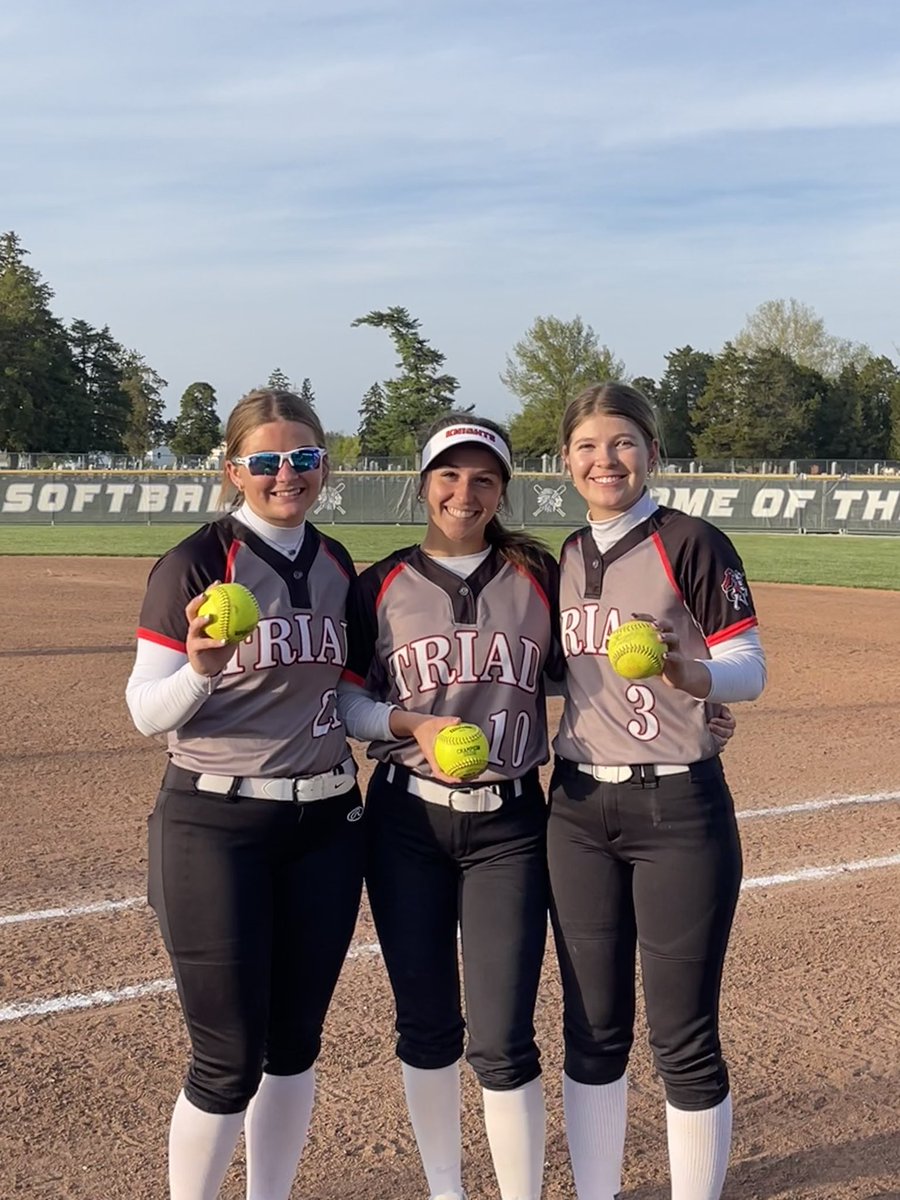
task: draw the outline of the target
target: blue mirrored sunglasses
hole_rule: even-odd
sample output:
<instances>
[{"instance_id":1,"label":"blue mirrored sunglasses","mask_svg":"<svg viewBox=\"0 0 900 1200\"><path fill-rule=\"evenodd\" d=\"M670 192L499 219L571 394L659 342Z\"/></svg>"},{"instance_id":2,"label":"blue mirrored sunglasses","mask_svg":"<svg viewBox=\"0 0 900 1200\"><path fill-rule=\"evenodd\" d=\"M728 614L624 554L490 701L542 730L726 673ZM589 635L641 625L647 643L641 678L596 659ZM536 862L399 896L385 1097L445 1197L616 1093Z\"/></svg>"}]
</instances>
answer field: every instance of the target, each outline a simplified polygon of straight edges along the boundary
<instances>
[{"instance_id":1,"label":"blue mirrored sunglasses","mask_svg":"<svg viewBox=\"0 0 900 1200\"><path fill-rule=\"evenodd\" d=\"M236 456L232 460L235 464L246 466L252 476L276 476L283 463L287 462L296 473L317 470L326 456L326 450L318 447L302 447L286 452L258 452L243 456Z\"/></svg>"}]
</instances>

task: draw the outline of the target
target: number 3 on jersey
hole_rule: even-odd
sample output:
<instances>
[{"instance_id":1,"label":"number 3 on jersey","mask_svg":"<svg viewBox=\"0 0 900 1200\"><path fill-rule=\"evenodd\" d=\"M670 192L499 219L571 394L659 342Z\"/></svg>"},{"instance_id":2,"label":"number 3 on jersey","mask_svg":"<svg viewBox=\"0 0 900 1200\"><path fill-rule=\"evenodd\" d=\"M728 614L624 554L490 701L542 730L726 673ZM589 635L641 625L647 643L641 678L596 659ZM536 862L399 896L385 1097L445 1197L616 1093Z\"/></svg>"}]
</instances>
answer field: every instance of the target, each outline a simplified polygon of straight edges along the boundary
<instances>
[{"instance_id":1,"label":"number 3 on jersey","mask_svg":"<svg viewBox=\"0 0 900 1200\"><path fill-rule=\"evenodd\" d=\"M650 741L656 738L659 733L659 722L654 712L655 702L655 696L651 689L643 685L633 684L626 689L626 699L634 707L635 719L629 721L626 727L628 733L637 740Z\"/></svg>"}]
</instances>

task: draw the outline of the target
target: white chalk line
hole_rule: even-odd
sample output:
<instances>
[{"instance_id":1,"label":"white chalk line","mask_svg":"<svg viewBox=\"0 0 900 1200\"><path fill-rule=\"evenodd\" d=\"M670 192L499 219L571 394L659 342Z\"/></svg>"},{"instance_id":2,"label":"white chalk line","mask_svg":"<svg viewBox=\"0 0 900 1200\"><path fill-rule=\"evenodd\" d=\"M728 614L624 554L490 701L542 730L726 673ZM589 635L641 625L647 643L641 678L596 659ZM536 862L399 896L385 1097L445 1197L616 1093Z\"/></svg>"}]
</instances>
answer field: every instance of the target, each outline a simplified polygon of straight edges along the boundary
<instances>
[{"instance_id":1,"label":"white chalk line","mask_svg":"<svg viewBox=\"0 0 900 1200\"><path fill-rule=\"evenodd\" d=\"M806 867L790 873L776 874L745 879L741 886L741 891L760 889L801 882L812 882L857 872L884 869L900 865L900 853L892 855L819 867Z\"/></svg>"},{"instance_id":2,"label":"white chalk line","mask_svg":"<svg viewBox=\"0 0 900 1200\"><path fill-rule=\"evenodd\" d=\"M786 816L807 813L819 812L840 807L887 803L900 800L900 792L882 792L870 794L855 795L808 801L784 806L741 811L737 813L738 820Z\"/></svg>"},{"instance_id":3,"label":"white chalk line","mask_svg":"<svg viewBox=\"0 0 900 1200\"><path fill-rule=\"evenodd\" d=\"M101 990L90 993L79 993L42 1000L16 1003L0 1009L0 1023L19 1020L28 1017L60 1013L121 1002L173 991L176 983L171 979L162 979L113 990ZM818 881L842 875L889 868L900 865L900 853L892 855L827 866L802 868L794 872L749 878L743 881L741 890L757 890L797 883ZM353 943L347 954L347 960L370 958L381 955L380 944L376 943Z\"/></svg>"},{"instance_id":4,"label":"white chalk line","mask_svg":"<svg viewBox=\"0 0 900 1200\"><path fill-rule=\"evenodd\" d=\"M853 795L807 801L785 806L755 809L737 813L737 819L741 821L762 818L774 818L799 814L820 812L841 807L888 803L900 800L900 792L878 792L880 793ZM0 927L29 922L87 916L113 912L145 905L147 900L142 895L113 901L104 901L66 907L44 909L0 916Z\"/></svg>"},{"instance_id":5,"label":"white chalk line","mask_svg":"<svg viewBox=\"0 0 900 1200\"><path fill-rule=\"evenodd\" d=\"M19 1020L28 1017L55 1014L100 1006L172 992L176 986L174 979L168 978L111 990L103 989L88 993L77 993L41 1000L15 1003L0 1009L0 1023ZM377 943L358 943L351 945L346 957L350 960L373 957L381 954L381 946Z\"/></svg>"},{"instance_id":6,"label":"white chalk line","mask_svg":"<svg viewBox=\"0 0 900 1200\"><path fill-rule=\"evenodd\" d=\"M144 905L147 901L143 895L120 900L110 901L102 901L81 905L62 908L50 908L28 912L0 916L0 926L10 925L28 922L76 917L98 914L103 914Z\"/></svg>"}]
</instances>

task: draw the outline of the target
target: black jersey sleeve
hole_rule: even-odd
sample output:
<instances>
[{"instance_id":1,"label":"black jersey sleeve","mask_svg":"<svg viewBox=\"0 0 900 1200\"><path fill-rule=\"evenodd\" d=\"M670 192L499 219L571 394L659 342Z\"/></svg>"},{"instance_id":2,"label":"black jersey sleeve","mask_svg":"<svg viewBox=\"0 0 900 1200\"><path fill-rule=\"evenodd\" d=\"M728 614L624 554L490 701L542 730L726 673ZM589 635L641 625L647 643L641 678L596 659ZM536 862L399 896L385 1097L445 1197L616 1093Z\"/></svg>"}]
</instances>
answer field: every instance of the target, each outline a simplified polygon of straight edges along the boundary
<instances>
[{"instance_id":1,"label":"black jersey sleeve","mask_svg":"<svg viewBox=\"0 0 900 1200\"><path fill-rule=\"evenodd\" d=\"M671 567L673 582L680 591L686 605L703 632L708 646L725 641L756 626L758 622L754 604L741 558L730 539L720 529L701 519L671 510L672 516L661 523L658 534Z\"/></svg>"},{"instance_id":2,"label":"black jersey sleeve","mask_svg":"<svg viewBox=\"0 0 900 1200\"><path fill-rule=\"evenodd\" d=\"M550 645L544 667L544 673L548 680L558 683L563 680L565 673L565 658L563 654L561 640L559 566L553 555L548 552L541 556L540 566L535 573L548 601L550 620Z\"/></svg>"},{"instance_id":3,"label":"black jersey sleeve","mask_svg":"<svg viewBox=\"0 0 900 1200\"><path fill-rule=\"evenodd\" d=\"M346 548L341 542L322 532L320 528L316 525L316 531L325 549L345 572L351 581L355 579L357 575L355 564Z\"/></svg>"},{"instance_id":4,"label":"black jersey sleeve","mask_svg":"<svg viewBox=\"0 0 900 1200\"><path fill-rule=\"evenodd\" d=\"M184 652L188 625L184 610L189 602L218 580L225 580L230 543L233 539L226 523L211 522L179 543L158 560L151 570L139 618L138 637Z\"/></svg>"},{"instance_id":5,"label":"black jersey sleeve","mask_svg":"<svg viewBox=\"0 0 900 1200\"><path fill-rule=\"evenodd\" d=\"M382 587L399 560L397 553L369 567L352 581L347 602L348 640L348 656L343 678L364 688L380 699L386 691L386 678L377 653L378 625L378 602Z\"/></svg>"}]
</instances>

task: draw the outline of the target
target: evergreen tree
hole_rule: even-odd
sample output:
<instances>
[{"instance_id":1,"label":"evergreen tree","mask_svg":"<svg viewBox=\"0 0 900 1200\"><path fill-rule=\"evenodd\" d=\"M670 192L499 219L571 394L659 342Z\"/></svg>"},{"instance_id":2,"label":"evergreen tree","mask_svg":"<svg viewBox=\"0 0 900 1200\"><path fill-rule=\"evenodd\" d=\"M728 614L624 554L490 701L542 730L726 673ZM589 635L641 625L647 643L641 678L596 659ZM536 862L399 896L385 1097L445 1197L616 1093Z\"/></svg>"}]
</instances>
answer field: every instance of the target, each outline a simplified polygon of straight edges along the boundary
<instances>
[{"instance_id":1,"label":"evergreen tree","mask_svg":"<svg viewBox=\"0 0 900 1200\"><path fill-rule=\"evenodd\" d=\"M10 231L0 236L0 448L15 451L51 450L76 452L88 449L86 413L78 408L79 397L74 386L75 372L64 325L50 311L53 293L37 271L26 264L27 253L16 234Z\"/></svg>"},{"instance_id":2,"label":"evergreen tree","mask_svg":"<svg viewBox=\"0 0 900 1200\"><path fill-rule=\"evenodd\" d=\"M666 354L667 367L658 387L655 400L658 410L665 457L671 459L685 459L693 456L693 433L692 418L698 402L706 387L711 366L715 360L713 355L695 350L688 345Z\"/></svg>"},{"instance_id":3,"label":"evergreen tree","mask_svg":"<svg viewBox=\"0 0 900 1200\"><path fill-rule=\"evenodd\" d=\"M452 408L454 394L460 386L456 378L440 371L446 356L433 348L419 333L420 323L403 307L393 307L386 310L374 310L352 322L352 328L364 325L387 330L397 350L399 375L384 384L384 414L372 434L373 441L388 448L389 454L411 456L417 452L420 439L426 428L439 416Z\"/></svg>"},{"instance_id":4,"label":"evergreen tree","mask_svg":"<svg viewBox=\"0 0 900 1200\"><path fill-rule=\"evenodd\" d=\"M142 456L161 444L165 441L170 423L164 418L164 403L161 392L167 385L166 381L146 363L143 357L135 351L128 351L123 355L120 365L122 389L129 398L130 408L129 420L123 438L126 451L133 456Z\"/></svg>"},{"instance_id":5,"label":"evergreen tree","mask_svg":"<svg viewBox=\"0 0 900 1200\"><path fill-rule=\"evenodd\" d=\"M213 388L208 382L194 382L183 392L179 413L175 421L170 443L172 451L179 456L207 456L222 440L222 426L216 410L217 399Z\"/></svg>"},{"instance_id":6,"label":"evergreen tree","mask_svg":"<svg viewBox=\"0 0 900 1200\"><path fill-rule=\"evenodd\" d=\"M508 356L506 369L500 376L503 383L522 403L522 410L511 418L509 428L514 450L518 454L533 456L556 453L559 448L559 432L562 415L568 402L587 386L623 378L624 366L606 346L601 346L594 330L578 316L567 322L551 316L538 318Z\"/></svg>"},{"instance_id":7,"label":"evergreen tree","mask_svg":"<svg viewBox=\"0 0 900 1200\"><path fill-rule=\"evenodd\" d=\"M900 370L886 355L866 360L859 370L858 383L860 398L861 425L864 432L859 457L882 460L890 458L894 431L894 408L900 401Z\"/></svg>"},{"instance_id":8,"label":"evergreen tree","mask_svg":"<svg viewBox=\"0 0 900 1200\"><path fill-rule=\"evenodd\" d=\"M710 368L707 385L693 412L696 454L704 458L779 459L805 457L812 443L813 431L827 392L827 383L818 372L800 365L778 350L768 349L753 355L742 354L732 343L728 343Z\"/></svg>"},{"instance_id":9,"label":"evergreen tree","mask_svg":"<svg viewBox=\"0 0 900 1200\"><path fill-rule=\"evenodd\" d=\"M655 406L657 405L658 391L658 386L656 382L652 377L636 376L631 381L631 386L638 390Z\"/></svg>"},{"instance_id":10,"label":"evergreen tree","mask_svg":"<svg viewBox=\"0 0 900 1200\"><path fill-rule=\"evenodd\" d=\"M263 390L270 390L292 392L294 388L292 383L288 376L282 371L280 367L276 367L270 374Z\"/></svg>"},{"instance_id":11,"label":"evergreen tree","mask_svg":"<svg viewBox=\"0 0 900 1200\"><path fill-rule=\"evenodd\" d=\"M360 422L357 433L361 455L388 455L390 451L381 432L385 411L385 398L384 391L378 382L375 382L364 395L359 410Z\"/></svg>"},{"instance_id":12,"label":"evergreen tree","mask_svg":"<svg viewBox=\"0 0 900 1200\"><path fill-rule=\"evenodd\" d=\"M307 402L313 408L315 408L315 394L308 376L303 378L300 388L297 393L299 397Z\"/></svg>"},{"instance_id":13,"label":"evergreen tree","mask_svg":"<svg viewBox=\"0 0 900 1200\"><path fill-rule=\"evenodd\" d=\"M69 341L76 367L77 388L81 399L81 406L88 414L88 448L95 450L121 454L125 449L125 436L131 416L131 398L124 389L120 367L124 354L122 347L112 338L107 325L99 331L83 320L74 320L69 328Z\"/></svg>"}]
</instances>

